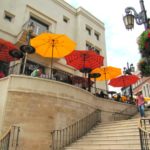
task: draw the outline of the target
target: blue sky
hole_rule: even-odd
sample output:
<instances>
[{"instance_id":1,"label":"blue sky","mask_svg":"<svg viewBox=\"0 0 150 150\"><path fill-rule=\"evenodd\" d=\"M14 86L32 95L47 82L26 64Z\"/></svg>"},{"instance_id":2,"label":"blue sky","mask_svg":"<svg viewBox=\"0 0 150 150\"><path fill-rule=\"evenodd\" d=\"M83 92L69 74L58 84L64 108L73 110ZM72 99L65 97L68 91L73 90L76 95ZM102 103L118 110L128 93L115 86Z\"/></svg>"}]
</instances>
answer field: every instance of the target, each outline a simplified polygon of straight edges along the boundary
<instances>
[{"instance_id":1,"label":"blue sky","mask_svg":"<svg viewBox=\"0 0 150 150\"><path fill-rule=\"evenodd\" d=\"M134 29L131 31L127 31L124 26L124 24L122 18L125 14L125 8L129 6L134 7L138 14L141 11L140 6L139 0L88 0L64 0L76 8L80 6L84 8L100 20L105 24L106 47L107 55L107 64L113 66L121 68L126 67L127 62L132 63L133 63L136 68L138 62L140 58L140 56L137 43L136 42L137 38L144 30L144 25L137 25L135 22ZM149 16L150 18L150 10L148 10L148 9L150 5L150 0L144 0L145 7L147 11L147 16Z\"/></svg>"}]
</instances>

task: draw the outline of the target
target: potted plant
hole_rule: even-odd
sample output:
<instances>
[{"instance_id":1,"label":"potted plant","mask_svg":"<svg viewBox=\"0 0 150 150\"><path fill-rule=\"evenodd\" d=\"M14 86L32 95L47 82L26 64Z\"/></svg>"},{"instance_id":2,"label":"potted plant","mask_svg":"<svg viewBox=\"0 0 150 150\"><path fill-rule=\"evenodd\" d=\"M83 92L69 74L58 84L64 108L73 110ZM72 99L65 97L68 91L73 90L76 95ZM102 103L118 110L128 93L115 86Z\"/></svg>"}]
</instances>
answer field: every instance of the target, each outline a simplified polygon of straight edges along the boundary
<instances>
[{"instance_id":1,"label":"potted plant","mask_svg":"<svg viewBox=\"0 0 150 150\"><path fill-rule=\"evenodd\" d=\"M150 57L150 29L146 29L148 30L143 31L141 35L139 36L137 41L141 55L143 56L141 57Z\"/></svg>"},{"instance_id":2,"label":"potted plant","mask_svg":"<svg viewBox=\"0 0 150 150\"><path fill-rule=\"evenodd\" d=\"M141 72L141 75L146 77L150 76L150 57L148 58L145 57L141 58L141 59L138 64L138 68Z\"/></svg>"}]
</instances>

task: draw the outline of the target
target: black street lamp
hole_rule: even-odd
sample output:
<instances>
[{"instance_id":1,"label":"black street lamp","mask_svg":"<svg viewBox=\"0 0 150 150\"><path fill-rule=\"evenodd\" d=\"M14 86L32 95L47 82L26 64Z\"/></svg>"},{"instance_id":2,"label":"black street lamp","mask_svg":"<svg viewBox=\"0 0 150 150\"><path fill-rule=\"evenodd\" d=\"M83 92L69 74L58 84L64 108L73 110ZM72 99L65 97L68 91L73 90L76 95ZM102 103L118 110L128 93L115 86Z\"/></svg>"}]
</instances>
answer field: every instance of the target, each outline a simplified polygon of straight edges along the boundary
<instances>
[{"instance_id":1,"label":"black street lamp","mask_svg":"<svg viewBox=\"0 0 150 150\"><path fill-rule=\"evenodd\" d=\"M123 69L123 73L128 75L132 75L132 72L136 71L135 70L134 66L132 65L134 64L129 64L127 61L127 67L124 67ZM130 93L131 99L133 102L133 95L132 86L130 84Z\"/></svg>"},{"instance_id":2,"label":"black street lamp","mask_svg":"<svg viewBox=\"0 0 150 150\"><path fill-rule=\"evenodd\" d=\"M141 0L140 1L141 12L137 13L135 9L132 7L127 7L125 10L126 15L123 17L123 19L126 29L133 29L134 27L134 18L135 20L138 25L140 25L144 24L145 30L149 28L150 26L150 19L147 18L146 10L145 9L144 2L145 1ZM131 13L133 12L134 14Z\"/></svg>"}]
</instances>

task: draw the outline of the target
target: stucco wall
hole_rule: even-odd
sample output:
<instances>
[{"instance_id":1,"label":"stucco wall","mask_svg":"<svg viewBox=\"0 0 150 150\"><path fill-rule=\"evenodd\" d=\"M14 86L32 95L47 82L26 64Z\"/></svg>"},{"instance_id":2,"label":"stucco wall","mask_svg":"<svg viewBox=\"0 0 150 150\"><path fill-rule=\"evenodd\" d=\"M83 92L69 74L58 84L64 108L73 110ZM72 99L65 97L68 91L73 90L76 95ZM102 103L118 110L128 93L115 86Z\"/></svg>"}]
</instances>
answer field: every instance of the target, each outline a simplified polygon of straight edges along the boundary
<instances>
[{"instance_id":1,"label":"stucco wall","mask_svg":"<svg viewBox=\"0 0 150 150\"><path fill-rule=\"evenodd\" d=\"M0 136L1 134L2 124L3 120L4 110L7 98L7 91L8 81L10 81L6 78L2 78L4 79L0 79Z\"/></svg>"},{"instance_id":2,"label":"stucco wall","mask_svg":"<svg viewBox=\"0 0 150 150\"><path fill-rule=\"evenodd\" d=\"M92 112L97 108L103 110L102 115L102 121L112 121L112 112L122 110L130 106L129 105L115 102L111 100L101 99L96 97L90 93L82 89L70 85L55 81L38 78L23 76L12 75L7 78L9 82L8 89L4 90L8 90L7 97L7 103L5 106L5 114L3 122L2 131L4 132L8 129L10 125L15 124L20 127L21 130L19 140L19 145L22 150L48 150L51 143L51 139L50 132L54 129L61 129L78 120L82 118Z\"/></svg>"}]
</instances>

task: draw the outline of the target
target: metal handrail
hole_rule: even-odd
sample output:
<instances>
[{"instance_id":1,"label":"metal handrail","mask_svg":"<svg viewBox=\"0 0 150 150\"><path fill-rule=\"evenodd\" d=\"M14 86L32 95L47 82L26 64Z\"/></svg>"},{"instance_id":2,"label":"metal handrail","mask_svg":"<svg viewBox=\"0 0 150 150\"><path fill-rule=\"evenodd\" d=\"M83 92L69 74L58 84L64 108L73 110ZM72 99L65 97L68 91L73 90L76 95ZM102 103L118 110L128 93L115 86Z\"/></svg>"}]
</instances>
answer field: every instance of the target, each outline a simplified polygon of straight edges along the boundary
<instances>
[{"instance_id":1,"label":"metal handrail","mask_svg":"<svg viewBox=\"0 0 150 150\"><path fill-rule=\"evenodd\" d=\"M141 146L141 150L150 150L150 118L143 118L139 120L138 128L139 130L140 140Z\"/></svg>"},{"instance_id":2,"label":"metal handrail","mask_svg":"<svg viewBox=\"0 0 150 150\"><path fill-rule=\"evenodd\" d=\"M84 135L91 129L99 122L101 122L100 115L101 110L100 112L100 110L96 110L90 114L82 119L78 121L73 124L72 124L65 128L60 130L54 130L51 132L52 138L52 146L51 144L52 150L62 150L64 147L69 145L74 142L78 139Z\"/></svg>"},{"instance_id":3,"label":"metal handrail","mask_svg":"<svg viewBox=\"0 0 150 150\"><path fill-rule=\"evenodd\" d=\"M0 139L0 150L9 150L10 139L11 131L11 126L6 132Z\"/></svg>"},{"instance_id":4,"label":"metal handrail","mask_svg":"<svg viewBox=\"0 0 150 150\"><path fill-rule=\"evenodd\" d=\"M129 107L128 107L123 110L119 112L114 112L112 115L114 116L114 120L119 120L117 119L121 117L119 116L123 116L127 119L131 118L133 116L137 113L137 109L135 109L135 112L131 114L126 113L130 110L132 109ZM132 106L131 105L131 107L132 107ZM131 113L131 112L130 111L130 113Z\"/></svg>"},{"instance_id":5,"label":"metal handrail","mask_svg":"<svg viewBox=\"0 0 150 150\"><path fill-rule=\"evenodd\" d=\"M16 150L17 150L19 137L20 127L16 126L11 126L5 133L1 138L0 136L0 150L8 150L12 148L12 147Z\"/></svg>"}]
</instances>

